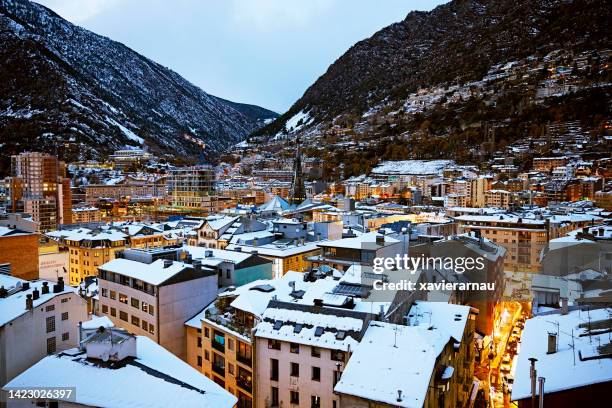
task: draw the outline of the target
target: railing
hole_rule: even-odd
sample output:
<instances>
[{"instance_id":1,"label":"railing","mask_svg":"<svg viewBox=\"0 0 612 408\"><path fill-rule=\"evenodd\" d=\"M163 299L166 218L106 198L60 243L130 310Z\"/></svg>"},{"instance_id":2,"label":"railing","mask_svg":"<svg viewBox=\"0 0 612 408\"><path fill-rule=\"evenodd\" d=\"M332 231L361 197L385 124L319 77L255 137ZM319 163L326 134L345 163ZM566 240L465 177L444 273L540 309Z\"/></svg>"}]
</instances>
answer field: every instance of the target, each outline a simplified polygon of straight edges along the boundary
<instances>
[{"instance_id":1,"label":"railing","mask_svg":"<svg viewBox=\"0 0 612 408\"><path fill-rule=\"evenodd\" d=\"M225 348L224 344L219 343L213 339L211 343L212 343L212 347L217 350L223 353L225 353Z\"/></svg>"},{"instance_id":2,"label":"railing","mask_svg":"<svg viewBox=\"0 0 612 408\"><path fill-rule=\"evenodd\" d=\"M243 356L239 354L237 354L236 357L237 361L250 367L251 367L252 363L252 358L247 356Z\"/></svg>"},{"instance_id":3,"label":"railing","mask_svg":"<svg viewBox=\"0 0 612 408\"><path fill-rule=\"evenodd\" d=\"M212 365L212 370L216 373L222 376L225 376L225 368L224 366L220 366L215 364Z\"/></svg>"},{"instance_id":4,"label":"railing","mask_svg":"<svg viewBox=\"0 0 612 408\"><path fill-rule=\"evenodd\" d=\"M237 377L236 380L237 383L239 387L246 391L250 393L252 390L252 381L249 381L241 377Z\"/></svg>"}]
</instances>

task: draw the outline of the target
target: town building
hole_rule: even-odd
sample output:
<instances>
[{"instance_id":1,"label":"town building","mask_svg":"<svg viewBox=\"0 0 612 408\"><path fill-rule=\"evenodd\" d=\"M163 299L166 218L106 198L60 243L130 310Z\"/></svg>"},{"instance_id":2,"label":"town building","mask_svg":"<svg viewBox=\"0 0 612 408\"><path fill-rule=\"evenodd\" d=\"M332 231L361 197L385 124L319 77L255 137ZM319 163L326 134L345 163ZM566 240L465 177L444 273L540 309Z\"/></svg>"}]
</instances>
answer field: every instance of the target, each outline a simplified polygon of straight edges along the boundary
<instances>
[{"instance_id":1,"label":"town building","mask_svg":"<svg viewBox=\"0 0 612 408\"><path fill-rule=\"evenodd\" d=\"M11 212L23 211L31 215L34 221L38 223L41 232L56 229L59 224L71 224L71 210L72 202L71 198L70 179L66 178L65 165L54 156L48 154L36 152L25 152L11 157L11 179L9 184Z\"/></svg>"},{"instance_id":2,"label":"town building","mask_svg":"<svg viewBox=\"0 0 612 408\"><path fill-rule=\"evenodd\" d=\"M173 206L195 209L204 208L210 208L210 197L213 193L214 187L215 176L213 167L208 166L196 166L192 167L176 168L171 170L168 180L168 189L171 200Z\"/></svg>"},{"instance_id":3,"label":"town building","mask_svg":"<svg viewBox=\"0 0 612 408\"><path fill-rule=\"evenodd\" d=\"M85 228L77 228L79 229L53 231L46 234L50 238L58 240L60 244L68 249L69 257L69 285L76 286L89 276L98 276L98 267L107 262L114 259L116 251L123 249L128 245L128 237L125 233L112 229L98 230L96 231Z\"/></svg>"},{"instance_id":4,"label":"town building","mask_svg":"<svg viewBox=\"0 0 612 408\"><path fill-rule=\"evenodd\" d=\"M116 326L124 328L135 334L148 337L182 359L186 358L184 323L215 299L218 286L217 274L214 270L204 267L197 260L190 264L159 257L167 255L157 251L128 250L117 254L118 257L100 266L98 281L100 297L100 310L102 315L109 317Z\"/></svg>"},{"instance_id":5,"label":"town building","mask_svg":"<svg viewBox=\"0 0 612 408\"><path fill-rule=\"evenodd\" d=\"M40 236L36 229L35 223L23 223L20 215L12 214L5 220L0 221L0 274L4 274L27 280L34 280L39 278L39 269L38 248Z\"/></svg>"},{"instance_id":6,"label":"town building","mask_svg":"<svg viewBox=\"0 0 612 408\"><path fill-rule=\"evenodd\" d=\"M47 281L37 281L31 282L2 274L0 274L0 384L4 385L45 356L74 347L79 344L78 326L79 322L87 320L87 304L72 287L65 286L62 279L55 284Z\"/></svg>"},{"instance_id":7,"label":"town building","mask_svg":"<svg viewBox=\"0 0 612 408\"><path fill-rule=\"evenodd\" d=\"M114 406L145 406L156 408L175 406L180 407L228 408L235 407L236 398L147 337L143 336L135 336L122 329L102 327L84 338L79 348L72 348L55 355L45 357L3 387L4 391L14 388L23 389L34 389L40 387L41 381L48 387L73 390L71 394L62 394L50 404L56 403L60 406L85 407ZM25 407L38 403L34 398L22 401Z\"/></svg>"},{"instance_id":8,"label":"town building","mask_svg":"<svg viewBox=\"0 0 612 408\"><path fill-rule=\"evenodd\" d=\"M407 316L407 326L372 320L341 373L334 390L339 396L339 407L364 408L373 407L455 407L468 405L473 385L473 367L475 352L473 343L474 333L474 315L469 307L438 302L416 302Z\"/></svg>"},{"instance_id":9,"label":"town building","mask_svg":"<svg viewBox=\"0 0 612 408\"><path fill-rule=\"evenodd\" d=\"M511 398L521 408L532 407L532 381L536 381L535 390L539 388L539 378L544 378L544 394L543 398L545 406L589 406L596 402L606 401L612 381L612 360L610 352L609 330L601 330L610 325L610 314L607 308L596 309L591 307L536 316L526 322L521 338L521 348L519 352ZM532 364L530 359L535 359L535 372L532 376Z\"/></svg>"},{"instance_id":10,"label":"town building","mask_svg":"<svg viewBox=\"0 0 612 408\"><path fill-rule=\"evenodd\" d=\"M77 224L84 223L101 222L101 213L99 209L95 207L78 207L72 209L72 223Z\"/></svg>"}]
</instances>

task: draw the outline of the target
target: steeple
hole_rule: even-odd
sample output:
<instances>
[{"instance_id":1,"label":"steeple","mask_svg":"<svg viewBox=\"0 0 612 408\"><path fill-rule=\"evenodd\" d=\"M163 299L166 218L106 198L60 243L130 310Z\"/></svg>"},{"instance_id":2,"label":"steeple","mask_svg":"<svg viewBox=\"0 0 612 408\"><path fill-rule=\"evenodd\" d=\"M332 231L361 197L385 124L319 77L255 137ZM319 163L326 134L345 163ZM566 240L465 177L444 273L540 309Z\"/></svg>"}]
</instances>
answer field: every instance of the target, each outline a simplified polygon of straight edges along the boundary
<instances>
[{"instance_id":1,"label":"steeple","mask_svg":"<svg viewBox=\"0 0 612 408\"><path fill-rule=\"evenodd\" d=\"M293 176L291 189L290 194L290 204L294 204L299 205L302 201L306 199L306 193L304 185L304 181L302 175L301 165L300 140L299 135L296 139L296 151L293 166Z\"/></svg>"}]
</instances>

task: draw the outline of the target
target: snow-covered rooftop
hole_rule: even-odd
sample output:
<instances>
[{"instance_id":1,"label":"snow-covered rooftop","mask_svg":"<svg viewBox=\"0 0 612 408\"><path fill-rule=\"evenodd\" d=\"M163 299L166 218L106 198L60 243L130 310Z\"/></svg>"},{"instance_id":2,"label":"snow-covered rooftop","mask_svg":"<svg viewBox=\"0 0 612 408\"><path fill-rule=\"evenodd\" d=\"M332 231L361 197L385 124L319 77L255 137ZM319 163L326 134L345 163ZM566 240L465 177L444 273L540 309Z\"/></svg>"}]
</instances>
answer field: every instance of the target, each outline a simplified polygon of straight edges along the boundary
<instances>
[{"instance_id":1,"label":"snow-covered rooftop","mask_svg":"<svg viewBox=\"0 0 612 408\"><path fill-rule=\"evenodd\" d=\"M85 353L75 349L68 350L57 355L47 356L8 383L5 387L18 388L51 387L76 387L75 402L87 406L156 407L192 407L231 408L236 404L237 398L162 347L146 337L137 336L137 357L133 360L112 368L100 361L88 360Z\"/></svg>"},{"instance_id":2,"label":"snow-covered rooftop","mask_svg":"<svg viewBox=\"0 0 612 408\"><path fill-rule=\"evenodd\" d=\"M551 393L586 386L597 383L612 381L612 360L609 355L603 358L582 359L598 356L597 347L610 344L609 333L605 330L592 330L590 336L587 327L589 322L607 321L607 328L611 319L612 309L597 309L588 311L584 310L574 310L565 315L557 314L537 316L527 321L521 337L521 349L518 357L516 375L512 391L512 400L518 400L531 397L530 366L529 357L537 358L536 367L539 377L545 377L545 393ZM549 333L556 333L559 329L558 348L555 353L548 353L548 339Z\"/></svg>"},{"instance_id":3,"label":"snow-covered rooftop","mask_svg":"<svg viewBox=\"0 0 612 408\"><path fill-rule=\"evenodd\" d=\"M343 372L340 380L334 388L335 392L351 395L399 407L423 407L437 357L449 340L448 336L437 330L430 330L425 326L404 326L372 321L361 341L356 347ZM398 401L398 390L402 390L402 400Z\"/></svg>"},{"instance_id":4,"label":"snow-covered rooftop","mask_svg":"<svg viewBox=\"0 0 612 408\"><path fill-rule=\"evenodd\" d=\"M172 261L170 266L164 268L164 259L159 259L149 264L122 258L116 258L100 266L99 269L134 278L151 284L156 286L161 284L191 266L181 262Z\"/></svg>"},{"instance_id":5,"label":"snow-covered rooftop","mask_svg":"<svg viewBox=\"0 0 612 408\"><path fill-rule=\"evenodd\" d=\"M38 299L33 300L33 307L35 308L45 303L55 297L71 293L76 293L77 289L64 284L64 290L58 293L53 293L54 282L41 280L37 281L29 282L29 289L25 290L20 289L28 282L8 275L0 274L0 286L9 291L9 295L4 298L0 298L0 328L27 312L26 305L26 299L27 295L32 293L37 288L40 294ZM45 294L42 293L42 288L45 281L49 288L49 293Z\"/></svg>"}]
</instances>

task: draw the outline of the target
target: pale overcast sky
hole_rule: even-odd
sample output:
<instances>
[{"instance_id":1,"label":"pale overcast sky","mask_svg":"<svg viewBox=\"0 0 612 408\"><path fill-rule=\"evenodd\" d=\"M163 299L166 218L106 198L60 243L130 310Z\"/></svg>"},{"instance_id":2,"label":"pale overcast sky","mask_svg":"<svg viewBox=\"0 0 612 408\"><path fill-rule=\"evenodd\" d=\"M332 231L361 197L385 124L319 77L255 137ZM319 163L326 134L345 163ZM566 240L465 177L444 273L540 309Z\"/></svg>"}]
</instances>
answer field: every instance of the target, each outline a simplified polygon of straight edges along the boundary
<instances>
[{"instance_id":1,"label":"pale overcast sky","mask_svg":"<svg viewBox=\"0 0 612 408\"><path fill-rule=\"evenodd\" d=\"M439 0L37 0L69 21L124 44L157 62L174 70L207 92L233 101L257 104L281 113L287 110L320 75L353 44L392 23L403 20L410 10L429 10L447 1Z\"/></svg>"}]
</instances>

